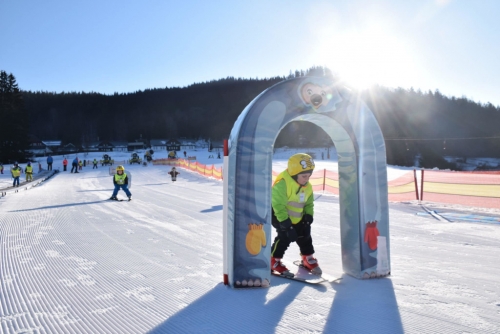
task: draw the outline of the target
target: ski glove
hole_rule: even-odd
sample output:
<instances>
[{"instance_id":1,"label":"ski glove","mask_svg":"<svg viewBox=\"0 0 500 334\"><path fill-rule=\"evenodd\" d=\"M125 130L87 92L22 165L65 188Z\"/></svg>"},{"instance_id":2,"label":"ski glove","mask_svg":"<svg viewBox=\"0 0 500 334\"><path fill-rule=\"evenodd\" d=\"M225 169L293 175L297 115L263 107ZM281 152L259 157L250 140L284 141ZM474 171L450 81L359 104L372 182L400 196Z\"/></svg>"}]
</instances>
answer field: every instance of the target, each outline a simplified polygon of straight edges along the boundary
<instances>
[{"instance_id":1,"label":"ski glove","mask_svg":"<svg viewBox=\"0 0 500 334\"><path fill-rule=\"evenodd\" d=\"M305 214L302 219L305 224L309 225L313 223L313 217L311 215L307 214Z\"/></svg>"},{"instance_id":2,"label":"ski glove","mask_svg":"<svg viewBox=\"0 0 500 334\"><path fill-rule=\"evenodd\" d=\"M292 225L292 223L290 219L288 218L282 222L280 222L280 227L281 231L285 232L290 242L294 242L297 240L298 236L296 231Z\"/></svg>"}]
</instances>

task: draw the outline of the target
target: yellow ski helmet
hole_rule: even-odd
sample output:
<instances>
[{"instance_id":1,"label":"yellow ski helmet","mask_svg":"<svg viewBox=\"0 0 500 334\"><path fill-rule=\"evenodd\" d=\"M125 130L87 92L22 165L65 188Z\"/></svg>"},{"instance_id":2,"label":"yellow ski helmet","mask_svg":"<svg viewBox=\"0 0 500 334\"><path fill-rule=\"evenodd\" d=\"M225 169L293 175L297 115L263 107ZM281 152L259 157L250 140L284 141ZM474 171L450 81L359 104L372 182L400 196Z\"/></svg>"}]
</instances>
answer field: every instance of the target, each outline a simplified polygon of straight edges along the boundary
<instances>
[{"instance_id":1,"label":"yellow ski helmet","mask_svg":"<svg viewBox=\"0 0 500 334\"><path fill-rule=\"evenodd\" d=\"M125 171L125 170L124 166L120 165L119 164L116 168L116 171L122 170L120 171Z\"/></svg>"},{"instance_id":2,"label":"yellow ski helmet","mask_svg":"<svg viewBox=\"0 0 500 334\"><path fill-rule=\"evenodd\" d=\"M312 173L315 167L314 161L310 155L303 153L299 153L291 156L288 161L288 173L292 176L294 176L304 172L308 172Z\"/></svg>"}]
</instances>

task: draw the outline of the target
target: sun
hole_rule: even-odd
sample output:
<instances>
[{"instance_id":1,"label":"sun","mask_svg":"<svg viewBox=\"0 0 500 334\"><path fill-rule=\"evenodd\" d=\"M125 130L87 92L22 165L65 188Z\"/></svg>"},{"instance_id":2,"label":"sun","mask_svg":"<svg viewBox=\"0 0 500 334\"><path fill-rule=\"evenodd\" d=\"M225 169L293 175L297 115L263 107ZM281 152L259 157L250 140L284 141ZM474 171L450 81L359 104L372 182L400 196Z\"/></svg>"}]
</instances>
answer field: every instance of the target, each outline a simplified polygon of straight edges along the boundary
<instances>
[{"instance_id":1,"label":"sun","mask_svg":"<svg viewBox=\"0 0 500 334\"><path fill-rule=\"evenodd\" d=\"M419 75L415 54L408 45L396 36L381 29L372 28L368 30L337 34L329 38L329 47L323 47L321 56L324 65L339 74L340 78L353 88L364 89L376 84L391 87L410 87L416 85Z\"/></svg>"}]
</instances>

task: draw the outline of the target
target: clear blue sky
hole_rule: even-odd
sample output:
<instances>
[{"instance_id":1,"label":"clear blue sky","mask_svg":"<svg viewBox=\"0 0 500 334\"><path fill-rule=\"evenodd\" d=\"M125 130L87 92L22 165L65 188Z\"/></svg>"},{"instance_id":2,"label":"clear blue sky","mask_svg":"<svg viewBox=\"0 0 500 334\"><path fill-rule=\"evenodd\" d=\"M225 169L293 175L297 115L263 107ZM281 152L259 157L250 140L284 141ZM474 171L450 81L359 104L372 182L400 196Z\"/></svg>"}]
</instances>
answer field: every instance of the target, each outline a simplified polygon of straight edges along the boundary
<instances>
[{"instance_id":1,"label":"clear blue sky","mask_svg":"<svg viewBox=\"0 0 500 334\"><path fill-rule=\"evenodd\" d=\"M291 71L318 65L327 66L359 88L376 82L388 87L412 87L426 91L438 89L446 96L465 96L476 101L500 105L500 0L352 0L306 1L301 0L251 1L188 1L147 0L135 1L0 0L0 69L14 74L21 89L36 91L64 92L73 91L98 92L107 94L132 92L148 88L181 87L194 83L229 77L260 78L286 75Z\"/></svg>"}]
</instances>

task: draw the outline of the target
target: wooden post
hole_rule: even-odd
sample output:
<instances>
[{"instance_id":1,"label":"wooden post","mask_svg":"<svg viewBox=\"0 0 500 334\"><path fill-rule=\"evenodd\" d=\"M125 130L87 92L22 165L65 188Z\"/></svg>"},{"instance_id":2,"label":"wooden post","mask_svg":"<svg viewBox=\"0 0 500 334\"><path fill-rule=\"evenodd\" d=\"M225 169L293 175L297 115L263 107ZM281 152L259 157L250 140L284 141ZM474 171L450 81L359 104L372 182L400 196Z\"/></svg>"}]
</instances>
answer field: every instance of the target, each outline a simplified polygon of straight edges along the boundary
<instances>
[{"instance_id":1,"label":"wooden post","mask_svg":"<svg viewBox=\"0 0 500 334\"><path fill-rule=\"evenodd\" d=\"M418 187L418 185L416 175L416 171L414 168L414 179L415 189L416 195L416 199L419 200Z\"/></svg>"},{"instance_id":2,"label":"wooden post","mask_svg":"<svg viewBox=\"0 0 500 334\"><path fill-rule=\"evenodd\" d=\"M421 191L420 197L420 201L423 201L423 197L424 185L424 171L422 168L421 173L421 187L420 191Z\"/></svg>"}]
</instances>

